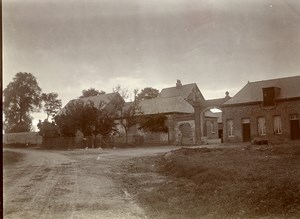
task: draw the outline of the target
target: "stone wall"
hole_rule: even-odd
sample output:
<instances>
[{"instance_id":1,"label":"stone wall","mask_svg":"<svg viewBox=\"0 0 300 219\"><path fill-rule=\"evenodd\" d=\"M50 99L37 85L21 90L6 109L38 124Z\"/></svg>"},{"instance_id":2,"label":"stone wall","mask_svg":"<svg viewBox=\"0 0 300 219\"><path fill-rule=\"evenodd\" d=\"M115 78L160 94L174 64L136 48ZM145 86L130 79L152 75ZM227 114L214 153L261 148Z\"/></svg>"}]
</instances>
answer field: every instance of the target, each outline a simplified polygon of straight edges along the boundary
<instances>
[{"instance_id":1,"label":"stone wall","mask_svg":"<svg viewBox=\"0 0 300 219\"><path fill-rule=\"evenodd\" d=\"M270 107L265 107L260 104L249 105L231 106L223 106L223 130L224 142L243 142L242 123L242 119L249 118L250 122L251 141L256 139L261 140L268 140L269 143L277 143L286 142L290 140L290 115L296 113L300 114L300 100L292 100L288 101L282 102L277 102L276 106ZM282 134L274 134L273 117L278 115L282 116L281 117L282 123ZM258 117L264 117L266 122L266 135L262 136L259 136L258 131L258 125L257 123ZM234 126L234 137L228 137L227 120L233 120Z\"/></svg>"}]
</instances>

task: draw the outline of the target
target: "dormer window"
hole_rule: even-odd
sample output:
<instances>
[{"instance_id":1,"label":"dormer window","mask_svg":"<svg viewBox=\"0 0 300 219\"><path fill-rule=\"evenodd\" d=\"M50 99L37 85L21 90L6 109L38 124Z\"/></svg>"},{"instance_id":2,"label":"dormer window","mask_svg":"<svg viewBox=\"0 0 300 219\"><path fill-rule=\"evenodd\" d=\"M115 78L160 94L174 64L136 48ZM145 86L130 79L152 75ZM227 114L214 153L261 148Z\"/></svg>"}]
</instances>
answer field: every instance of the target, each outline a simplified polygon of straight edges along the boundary
<instances>
[{"instance_id":1,"label":"dormer window","mask_svg":"<svg viewBox=\"0 0 300 219\"><path fill-rule=\"evenodd\" d=\"M277 87L269 87L267 88L263 88L263 105L266 106L275 106L275 102L277 95L278 97L279 92L279 88Z\"/></svg>"}]
</instances>

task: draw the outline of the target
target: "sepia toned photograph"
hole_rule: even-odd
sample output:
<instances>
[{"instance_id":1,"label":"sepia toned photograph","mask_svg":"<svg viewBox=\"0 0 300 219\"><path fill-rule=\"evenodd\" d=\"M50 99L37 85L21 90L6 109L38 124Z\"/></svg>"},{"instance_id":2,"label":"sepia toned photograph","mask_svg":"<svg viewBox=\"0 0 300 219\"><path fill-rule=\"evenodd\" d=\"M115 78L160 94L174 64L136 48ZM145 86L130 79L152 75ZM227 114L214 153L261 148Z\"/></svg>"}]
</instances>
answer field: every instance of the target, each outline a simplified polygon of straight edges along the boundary
<instances>
[{"instance_id":1,"label":"sepia toned photograph","mask_svg":"<svg viewBox=\"0 0 300 219\"><path fill-rule=\"evenodd\" d=\"M2 0L2 110L3 201L2 218L11 219L217 219L235 218L272 219L300 218L300 0L56 0Z\"/></svg>"}]
</instances>

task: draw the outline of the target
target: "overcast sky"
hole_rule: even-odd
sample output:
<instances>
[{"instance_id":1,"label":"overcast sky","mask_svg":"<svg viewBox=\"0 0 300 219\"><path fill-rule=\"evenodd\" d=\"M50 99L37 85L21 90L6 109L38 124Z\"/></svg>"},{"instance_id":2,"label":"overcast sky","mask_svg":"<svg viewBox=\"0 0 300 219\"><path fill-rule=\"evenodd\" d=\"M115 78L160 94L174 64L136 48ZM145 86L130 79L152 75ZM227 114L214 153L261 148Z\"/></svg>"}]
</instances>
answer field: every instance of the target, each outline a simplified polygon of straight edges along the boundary
<instances>
[{"instance_id":1,"label":"overcast sky","mask_svg":"<svg viewBox=\"0 0 300 219\"><path fill-rule=\"evenodd\" d=\"M112 88L119 84L130 89L152 87L160 90L165 87L175 86L176 79L181 79L183 84L196 83L206 99L224 97L227 90L233 95L249 81L254 81L296 75L300 75L300 0L294 0L63 0L3 0L3 33L4 77L3 83L4 89L17 72L30 72L35 76L43 92L57 92L65 105L69 100L79 97L82 90L91 87L108 92L112 92ZM40 115L35 119L44 117Z\"/></svg>"}]
</instances>

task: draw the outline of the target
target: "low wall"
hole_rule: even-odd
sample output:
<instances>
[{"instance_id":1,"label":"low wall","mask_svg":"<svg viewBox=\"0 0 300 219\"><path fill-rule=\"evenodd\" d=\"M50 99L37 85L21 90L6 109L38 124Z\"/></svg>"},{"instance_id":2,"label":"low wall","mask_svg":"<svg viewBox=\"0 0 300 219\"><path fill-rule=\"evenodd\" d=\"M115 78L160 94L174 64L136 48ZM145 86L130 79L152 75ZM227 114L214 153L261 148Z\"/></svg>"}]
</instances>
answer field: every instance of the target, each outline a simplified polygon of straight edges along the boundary
<instances>
[{"instance_id":1,"label":"low wall","mask_svg":"<svg viewBox=\"0 0 300 219\"><path fill-rule=\"evenodd\" d=\"M22 132L18 133L7 133L3 135L3 143L7 145L12 144L31 144L38 145L42 144L42 136L40 136L38 132Z\"/></svg>"}]
</instances>

